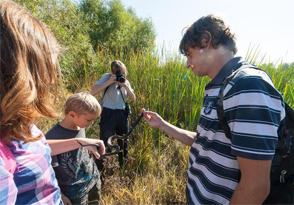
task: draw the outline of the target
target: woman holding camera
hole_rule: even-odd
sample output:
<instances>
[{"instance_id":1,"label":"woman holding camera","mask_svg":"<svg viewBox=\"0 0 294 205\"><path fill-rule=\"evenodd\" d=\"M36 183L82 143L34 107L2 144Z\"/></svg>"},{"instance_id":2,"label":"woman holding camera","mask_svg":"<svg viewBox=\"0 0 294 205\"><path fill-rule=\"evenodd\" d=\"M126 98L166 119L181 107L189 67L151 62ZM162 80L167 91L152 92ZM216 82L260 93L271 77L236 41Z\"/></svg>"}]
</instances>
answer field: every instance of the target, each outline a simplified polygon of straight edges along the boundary
<instances>
[{"instance_id":1,"label":"woman holding camera","mask_svg":"<svg viewBox=\"0 0 294 205\"><path fill-rule=\"evenodd\" d=\"M102 111L100 123L100 139L104 141L105 145L107 145L107 141L109 137L116 134L122 136L127 133L129 128L128 117L130 113L130 109L126 109L126 105L127 97L129 97L131 101L135 102L136 97L129 81L126 79L127 75L127 69L125 65L120 60L116 60L111 63L111 73L105 73L100 80L96 82L91 91L91 95L95 95L103 91L102 99L101 101ZM121 150L124 150L118 154L118 158L120 167L123 167L125 162L128 157L128 150L127 139L122 140L118 140L118 144ZM99 170L104 169L101 161L97 163Z\"/></svg>"}]
</instances>

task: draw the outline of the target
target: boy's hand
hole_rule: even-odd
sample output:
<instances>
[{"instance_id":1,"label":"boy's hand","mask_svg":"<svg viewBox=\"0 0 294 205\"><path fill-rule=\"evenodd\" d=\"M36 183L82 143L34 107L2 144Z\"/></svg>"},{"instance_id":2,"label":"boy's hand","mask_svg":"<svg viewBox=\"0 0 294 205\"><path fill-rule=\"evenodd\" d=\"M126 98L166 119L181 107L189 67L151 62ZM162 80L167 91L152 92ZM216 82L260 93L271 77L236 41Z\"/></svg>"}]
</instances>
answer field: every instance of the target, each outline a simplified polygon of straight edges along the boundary
<instances>
[{"instance_id":1,"label":"boy's hand","mask_svg":"<svg viewBox=\"0 0 294 205\"><path fill-rule=\"evenodd\" d=\"M87 148L90 152L94 154L95 158L99 159L101 155L105 154L105 146L103 141L101 140L85 138L75 138L84 146L81 146Z\"/></svg>"},{"instance_id":2,"label":"boy's hand","mask_svg":"<svg viewBox=\"0 0 294 205\"><path fill-rule=\"evenodd\" d=\"M105 146L103 141L101 140L97 140L99 141L95 144L98 144L99 148L98 146L98 153L97 151L97 147L96 145L96 150L93 152L92 152L95 156L98 160L99 159L101 155L105 154Z\"/></svg>"},{"instance_id":3,"label":"boy's hand","mask_svg":"<svg viewBox=\"0 0 294 205\"><path fill-rule=\"evenodd\" d=\"M64 204L65 205L72 205L71 201L63 194L61 192L61 197Z\"/></svg>"}]
</instances>

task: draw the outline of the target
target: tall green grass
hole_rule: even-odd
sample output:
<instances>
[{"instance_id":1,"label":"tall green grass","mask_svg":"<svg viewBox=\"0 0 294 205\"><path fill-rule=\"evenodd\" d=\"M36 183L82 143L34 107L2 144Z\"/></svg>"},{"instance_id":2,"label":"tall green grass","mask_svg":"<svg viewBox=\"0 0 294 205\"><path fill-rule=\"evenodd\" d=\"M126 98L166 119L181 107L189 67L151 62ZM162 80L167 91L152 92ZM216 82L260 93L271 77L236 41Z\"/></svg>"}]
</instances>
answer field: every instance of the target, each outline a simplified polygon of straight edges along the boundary
<instances>
[{"instance_id":1,"label":"tall green grass","mask_svg":"<svg viewBox=\"0 0 294 205\"><path fill-rule=\"evenodd\" d=\"M205 77L201 79L191 72L185 69L186 64L179 55L166 56L164 50L160 50L155 53L149 52L142 54L134 54L124 55L118 52L115 56L111 56L102 50L97 53L97 67L91 70L86 67L82 71L87 78L78 78L69 84L76 84L70 92L89 91L102 74L110 71L110 63L115 59L119 59L125 63L128 68L128 78L135 91L137 98L136 102L131 103L132 110L131 123L135 121L140 114L142 108L149 109L158 113L166 120L175 125L195 132L200 113L205 85L211 80ZM186 146L172 139L164 133L147 125L145 122L141 121L132 134L129 139L129 146L130 158L124 169L119 170L116 156L106 158L108 161L105 172L100 174L103 174L104 182L102 192L102 200L104 204L178 204L185 203L186 172L188 164L188 159L189 147ZM294 92L293 79L294 67L284 70L280 66L276 67L272 64L264 65L261 61L257 63L256 53L252 52L247 55L249 61L259 65L271 75L274 83L278 90L284 94L284 98L293 107ZM97 119L93 126L87 129L87 136L93 138L99 138L99 119ZM69 94L65 85L60 92L59 110L60 110L66 98ZM46 120L41 125L45 133L56 121L51 121ZM96 95L97 99L100 99L101 95Z\"/></svg>"}]
</instances>

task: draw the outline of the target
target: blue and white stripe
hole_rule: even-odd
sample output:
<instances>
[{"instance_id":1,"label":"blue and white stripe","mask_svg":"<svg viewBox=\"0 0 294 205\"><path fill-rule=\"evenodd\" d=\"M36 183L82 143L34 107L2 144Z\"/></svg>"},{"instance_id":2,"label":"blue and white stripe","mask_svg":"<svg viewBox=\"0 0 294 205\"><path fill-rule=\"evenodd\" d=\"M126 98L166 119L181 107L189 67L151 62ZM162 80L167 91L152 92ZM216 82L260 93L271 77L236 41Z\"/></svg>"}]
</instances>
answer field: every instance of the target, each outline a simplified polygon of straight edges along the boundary
<instances>
[{"instance_id":1,"label":"blue and white stripe","mask_svg":"<svg viewBox=\"0 0 294 205\"><path fill-rule=\"evenodd\" d=\"M197 128L198 136L190 149L187 191L187 199L189 204L229 204L231 197L239 182L241 174L237 160L237 156L257 160L269 160L273 158L277 141L277 130L280 122L285 116L283 100L281 95L274 87L271 80L265 72L251 68L241 70L234 78L233 78L224 90L224 99L223 104L226 118L230 127L232 134L232 141L226 137L217 117L216 104L220 88L220 84L208 84L206 88L200 119ZM208 104L213 104L211 112L203 112Z\"/></svg>"}]
</instances>

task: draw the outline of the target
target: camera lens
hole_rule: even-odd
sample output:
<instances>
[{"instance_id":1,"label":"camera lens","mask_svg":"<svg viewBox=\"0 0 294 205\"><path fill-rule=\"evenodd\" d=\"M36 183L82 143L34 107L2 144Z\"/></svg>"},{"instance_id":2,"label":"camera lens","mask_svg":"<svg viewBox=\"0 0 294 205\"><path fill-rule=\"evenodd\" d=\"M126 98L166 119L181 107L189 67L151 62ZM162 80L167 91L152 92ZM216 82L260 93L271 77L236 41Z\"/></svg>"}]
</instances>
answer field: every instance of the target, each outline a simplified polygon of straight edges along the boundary
<instances>
[{"instance_id":1,"label":"camera lens","mask_svg":"<svg viewBox=\"0 0 294 205\"><path fill-rule=\"evenodd\" d=\"M121 82L121 83L125 82L125 79L123 74L116 74L116 81Z\"/></svg>"}]
</instances>

